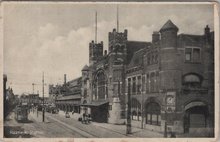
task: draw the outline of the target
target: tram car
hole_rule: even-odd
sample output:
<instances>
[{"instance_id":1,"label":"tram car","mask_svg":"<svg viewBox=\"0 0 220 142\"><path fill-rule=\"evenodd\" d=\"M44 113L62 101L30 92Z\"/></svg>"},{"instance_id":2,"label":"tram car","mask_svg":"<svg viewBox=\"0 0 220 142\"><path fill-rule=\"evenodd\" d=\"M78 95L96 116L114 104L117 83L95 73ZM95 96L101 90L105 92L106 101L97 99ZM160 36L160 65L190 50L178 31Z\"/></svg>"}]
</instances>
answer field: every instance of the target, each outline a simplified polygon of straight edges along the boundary
<instances>
[{"instance_id":1,"label":"tram car","mask_svg":"<svg viewBox=\"0 0 220 142\"><path fill-rule=\"evenodd\" d=\"M19 122L24 122L28 121L28 107L25 105L18 105L17 107L16 105L15 112L15 119Z\"/></svg>"}]
</instances>

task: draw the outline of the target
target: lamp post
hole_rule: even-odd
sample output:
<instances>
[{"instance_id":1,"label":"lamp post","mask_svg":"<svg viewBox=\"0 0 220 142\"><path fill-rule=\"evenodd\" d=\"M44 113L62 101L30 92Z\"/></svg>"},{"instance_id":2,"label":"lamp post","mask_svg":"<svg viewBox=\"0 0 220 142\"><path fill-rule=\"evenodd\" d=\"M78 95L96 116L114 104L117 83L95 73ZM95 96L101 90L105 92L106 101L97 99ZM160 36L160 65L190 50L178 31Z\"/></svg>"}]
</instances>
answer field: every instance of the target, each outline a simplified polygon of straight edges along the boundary
<instances>
[{"instance_id":1,"label":"lamp post","mask_svg":"<svg viewBox=\"0 0 220 142\"><path fill-rule=\"evenodd\" d=\"M164 132L164 137L167 138L167 116L166 107L165 110L165 119Z\"/></svg>"},{"instance_id":2,"label":"lamp post","mask_svg":"<svg viewBox=\"0 0 220 142\"><path fill-rule=\"evenodd\" d=\"M128 82L128 95L127 110L127 117L126 130L126 134L131 134L132 133L131 130L132 132L131 127L131 116L130 118L131 114L131 98L130 94L131 96L130 91L130 82Z\"/></svg>"}]
</instances>

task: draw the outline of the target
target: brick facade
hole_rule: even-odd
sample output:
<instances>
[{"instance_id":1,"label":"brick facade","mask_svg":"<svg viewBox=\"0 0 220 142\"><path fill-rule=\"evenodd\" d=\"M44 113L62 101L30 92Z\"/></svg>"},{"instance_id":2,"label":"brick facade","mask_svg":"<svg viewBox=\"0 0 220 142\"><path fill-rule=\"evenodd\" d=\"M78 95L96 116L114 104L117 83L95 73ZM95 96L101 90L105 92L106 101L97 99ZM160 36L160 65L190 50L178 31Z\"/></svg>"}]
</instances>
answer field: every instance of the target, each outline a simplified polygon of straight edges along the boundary
<instances>
[{"instance_id":1,"label":"brick facade","mask_svg":"<svg viewBox=\"0 0 220 142\"><path fill-rule=\"evenodd\" d=\"M111 112L120 110L121 114L120 119L125 122L127 97L128 92L131 92L132 117L134 125L141 128L142 122L144 128L153 130L163 132L166 124L167 131L174 131L178 133L189 132L193 132L195 127L213 128L214 116L213 114L214 110L213 106L214 98L214 49L214 32L210 32L209 26L205 27L203 35L178 34L178 27L169 20L168 20L160 30L152 34L152 42L147 42L131 41L127 40L127 30L121 33L114 30L109 33L109 43L108 52L98 58L90 58L90 64L86 69L82 71L82 77L87 81L81 81L86 83L87 97L82 98L88 103L106 100L109 104L109 109L107 121L110 123L120 123L112 121L115 116L110 114L119 114ZM119 98L120 104L117 109L112 110L114 103L114 98ZM194 119L199 116L204 117L204 122L200 122L196 124ZM98 50L90 50L90 55L101 55ZM99 48L99 44L92 42L95 46L92 48ZM200 113L197 109L204 109L205 114Z\"/></svg>"}]
</instances>

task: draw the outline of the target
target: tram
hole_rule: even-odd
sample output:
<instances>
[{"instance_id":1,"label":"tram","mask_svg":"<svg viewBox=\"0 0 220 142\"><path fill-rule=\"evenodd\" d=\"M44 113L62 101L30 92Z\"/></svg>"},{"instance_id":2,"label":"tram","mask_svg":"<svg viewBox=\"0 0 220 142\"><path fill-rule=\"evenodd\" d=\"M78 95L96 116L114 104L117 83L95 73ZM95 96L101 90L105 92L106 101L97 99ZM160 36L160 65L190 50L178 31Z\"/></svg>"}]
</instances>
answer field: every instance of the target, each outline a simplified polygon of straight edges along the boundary
<instances>
[{"instance_id":1,"label":"tram","mask_svg":"<svg viewBox=\"0 0 220 142\"><path fill-rule=\"evenodd\" d=\"M17 107L16 105L15 112L15 119L19 122L23 122L28 121L28 106L26 105L18 105Z\"/></svg>"}]
</instances>

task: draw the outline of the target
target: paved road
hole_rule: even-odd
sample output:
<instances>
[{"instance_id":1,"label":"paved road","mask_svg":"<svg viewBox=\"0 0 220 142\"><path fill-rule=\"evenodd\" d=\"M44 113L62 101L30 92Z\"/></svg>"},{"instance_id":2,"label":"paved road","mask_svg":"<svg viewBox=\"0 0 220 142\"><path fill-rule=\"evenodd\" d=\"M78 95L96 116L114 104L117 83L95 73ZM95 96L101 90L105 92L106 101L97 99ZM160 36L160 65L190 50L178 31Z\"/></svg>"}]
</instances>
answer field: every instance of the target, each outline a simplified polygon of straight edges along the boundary
<instances>
[{"instance_id":1,"label":"paved road","mask_svg":"<svg viewBox=\"0 0 220 142\"><path fill-rule=\"evenodd\" d=\"M53 114L47 113L45 114L46 118L51 119L58 122L59 123L74 129L75 130L86 137L89 136L87 137L104 138L116 138L129 137L124 134L123 134L116 132L113 130L106 129L92 124L83 124L80 122L74 119L69 118L65 118L65 117L58 114ZM85 135L83 134L88 133Z\"/></svg>"},{"instance_id":2,"label":"paved road","mask_svg":"<svg viewBox=\"0 0 220 142\"><path fill-rule=\"evenodd\" d=\"M89 124L83 124L75 119L73 118L67 118L66 119L64 115L57 114L45 113L45 122L42 122L42 113L40 112L38 113L38 117L36 113L30 112L29 116L29 120L31 120L27 123L18 123L14 119L14 113L10 114L8 119L5 122L5 136L8 137L27 137L56 138L109 138L116 138L137 137L161 137L160 135L154 132L143 131L138 129L139 130L133 130L135 133L132 135L126 135L125 128L125 126L114 126L110 127L110 125L106 124L99 124L93 123L93 122ZM15 134L12 132L20 132L20 134Z\"/></svg>"},{"instance_id":3,"label":"paved road","mask_svg":"<svg viewBox=\"0 0 220 142\"><path fill-rule=\"evenodd\" d=\"M29 114L29 119L30 121L26 123L18 123L14 118L14 113L11 113L8 117L4 123L4 133L5 137L10 137L14 138L23 137L27 138L38 137L58 138L78 138L85 137L85 136L78 132L71 129L62 124L58 123L52 119L48 120L50 121L45 123L38 121L30 115Z\"/></svg>"}]
</instances>

